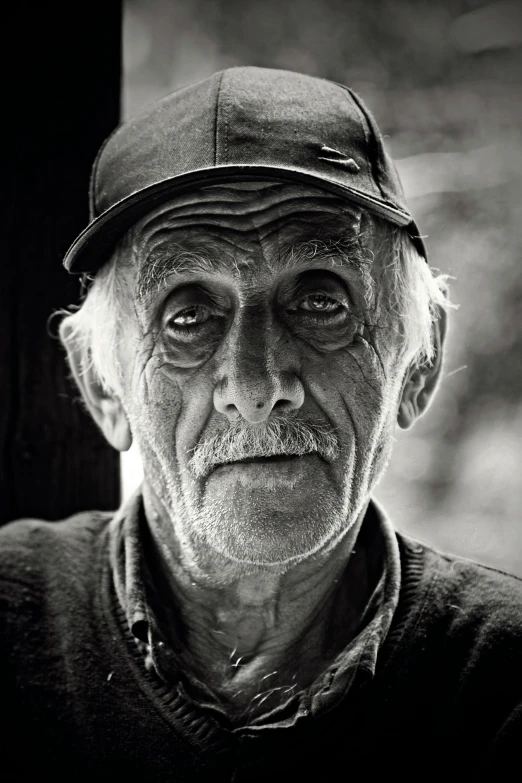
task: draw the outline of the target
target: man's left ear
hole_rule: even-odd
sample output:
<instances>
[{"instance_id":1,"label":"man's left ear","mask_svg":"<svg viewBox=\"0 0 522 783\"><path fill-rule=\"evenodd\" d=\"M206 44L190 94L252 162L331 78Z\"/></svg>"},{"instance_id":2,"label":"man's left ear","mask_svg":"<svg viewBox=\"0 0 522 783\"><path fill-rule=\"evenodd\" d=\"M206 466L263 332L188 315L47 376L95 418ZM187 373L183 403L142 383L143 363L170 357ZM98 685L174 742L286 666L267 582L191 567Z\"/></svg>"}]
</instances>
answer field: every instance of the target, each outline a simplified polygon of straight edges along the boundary
<instances>
[{"instance_id":1,"label":"man's left ear","mask_svg":"<svg viewBox=\"0 0 522 783\"><path fill-rule=\"evenodd\" d=\"M432 323L434 354L432 360L421 364L413 363L408 369L403 384L399 405L397 420L399 426L404 429L412 427L415 422L427 409L434 395L441 376L444 346L447 329L447 312L440 308L438 319Z\"/></svg>"}]
</instances>

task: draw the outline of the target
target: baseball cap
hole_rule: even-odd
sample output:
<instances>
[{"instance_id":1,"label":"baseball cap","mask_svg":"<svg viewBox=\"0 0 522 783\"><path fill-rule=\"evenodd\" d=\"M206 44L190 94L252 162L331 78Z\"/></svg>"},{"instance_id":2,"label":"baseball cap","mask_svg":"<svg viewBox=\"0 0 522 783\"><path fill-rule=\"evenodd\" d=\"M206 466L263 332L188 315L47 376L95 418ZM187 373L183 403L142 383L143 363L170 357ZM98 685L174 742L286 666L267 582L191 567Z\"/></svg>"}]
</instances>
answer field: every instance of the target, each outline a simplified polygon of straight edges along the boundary
<instances>
[{"instance_id":1,"label":"baseball cap","mask_svg":"<svg viewBox=\"0 0 522 783\"><path fill-rule=\"evenodd\" d=\"M373 117L360 98L350 88L325 79L283 70L254 67L233 67L182 88L153 103L116 129L103 145L94 163L90 185L90 222L65 254L64 265L70 273L94 273L104 264L115 244L132 225L151 210L184 191L229 181L260 180L308 184L332 192L407 230L420 253L426 258L426 252L417 227L410 213L396 169L383 144L382 136Z\"/></svg>"}]
</instances>

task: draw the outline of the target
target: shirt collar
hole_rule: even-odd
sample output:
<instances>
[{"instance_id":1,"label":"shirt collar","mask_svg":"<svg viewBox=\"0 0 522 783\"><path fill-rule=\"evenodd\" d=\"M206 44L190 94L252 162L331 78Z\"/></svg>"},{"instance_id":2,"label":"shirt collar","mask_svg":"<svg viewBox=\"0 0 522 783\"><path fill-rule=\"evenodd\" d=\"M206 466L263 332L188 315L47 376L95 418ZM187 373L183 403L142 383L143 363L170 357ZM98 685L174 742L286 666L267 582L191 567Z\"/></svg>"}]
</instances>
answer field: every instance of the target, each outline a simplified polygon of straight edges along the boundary
<instances>
[{"instance_id":1,"label":"shirt collar","mask_svg":"<svg viewBox=\"0 0 522 783\"><path fill-rule=\"evenodd\" d=\"M141 531L145 519L142 494L140 487L120 509L111 522L110 537L110 553L111 565L116 592L119 602L125 613L130 630L136 638L143 642L147 642L151 615L147 603L144 576L144 560Z\"/></svg>"},{"instance_id":2,"label":"shirt collar","mask_svg":"<svg viewBox=\"0 0 522 783\"><path fill-rule=\"evenodd\" d=\"M373 498L369 504L356 546L362 541L372 550L378 552L376 567L378 574L372 594L362 619L359 632L328 668L304 693L299 695L296 709L288 711L286 704L283 712L288 716L279 725L292 725L300 715L311 714L318 715L330 710L343 700L356 681L359 685L373 676L379 651L388 633L398 603L401 579L399 550L394 529L385 512ZM159 677L167 682L166 669L172 674L172 663L175 657L166 647L148 598L151 584L143 546L147 529L141 491L139 488L112 520L110 534L110 557L116 593L129 627L145 656L147 668L154 669ZM275 719L279 709L253 722L260 727Z\"/></svg>"},{"instance_id":3,"label":"shirt collar","mask_svg":"<svg viewBox=\"0 0 522 783\"><path fill-rule=\"evenodd\" d=\"M362 543L370 549L375 546L380 553L377 566L379 575L361 621L358 633L339 655L325 673L317 679L310 689L311 713L316 714L330 710L342 701L356 681L358 685L372 678L375 672L379 651L389 631L398 604L401 580L400 554L395 531L388 517L380 505L373 498L369 504L356 546Z\"/></svg>"}]
</instances>

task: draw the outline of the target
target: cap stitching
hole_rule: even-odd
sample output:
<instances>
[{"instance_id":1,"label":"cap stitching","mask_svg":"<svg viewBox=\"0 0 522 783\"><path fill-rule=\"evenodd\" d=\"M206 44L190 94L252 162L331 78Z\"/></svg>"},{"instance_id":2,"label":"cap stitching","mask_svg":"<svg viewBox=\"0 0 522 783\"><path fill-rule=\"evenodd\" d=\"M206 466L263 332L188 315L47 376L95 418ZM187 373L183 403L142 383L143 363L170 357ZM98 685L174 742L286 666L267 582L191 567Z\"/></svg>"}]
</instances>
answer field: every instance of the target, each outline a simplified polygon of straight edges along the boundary
<instances>
[{"instance_id":1,"label":"cap stitching","mask_svg":"<svg viewBox=\"0 0 522 783\"><path fill-rule=\"evenodd\" d=\"M96 183L100 159L106 147L121 126L120 122L117 127L108 135L102 144L97 154L91 170L90 186L89 188L90 202L89 206L92 215L91 219L97 218L98 209L98 205L96 197Z\"/></svg>"},{"instance_id":2,"label":"cap stitching","mask_svg":"<svg viewBox=\"0 0 522 783\"><path fill-rule=\"evenodd\" d=\"M216 97L215 127L214 134L215 147L214 154L214 166L218 165L217 159L218 157L218 122L221 90L225 71L222 71L220 77Z\"/></svg>"},{"instance_id":3,"label":"cap stitching","mask_svg":"<svg viewBox=\"0 0 522 783\"><path fill-rule=\"evenodd\" d=\"M225 103L224 112L225 137L224 150L224 155L225 159L223 163L228 164L228 156L229 134L229 115L230 103Z\"/></svg>"},{"instance_id":4,"label":"cap stitching","mask_svg":"<svg viewBox=\"0 0 522 783\"><path fill-rule=\"evenodd\" d=\"M350 89L343 85L339 85L344 89L346 101L349 101L348 94L352 98L354 103L361 118L366 143L368 147L375 146L375 144L372 145L370 141L370 135L372 132L366 116L358 100L358 96ZM378 188L381 197L385 203L389 203L382 189L378 176L376 176L376 171L373 159L370 157L369 163L373 179Z\"/></svg>"}]
</instances>

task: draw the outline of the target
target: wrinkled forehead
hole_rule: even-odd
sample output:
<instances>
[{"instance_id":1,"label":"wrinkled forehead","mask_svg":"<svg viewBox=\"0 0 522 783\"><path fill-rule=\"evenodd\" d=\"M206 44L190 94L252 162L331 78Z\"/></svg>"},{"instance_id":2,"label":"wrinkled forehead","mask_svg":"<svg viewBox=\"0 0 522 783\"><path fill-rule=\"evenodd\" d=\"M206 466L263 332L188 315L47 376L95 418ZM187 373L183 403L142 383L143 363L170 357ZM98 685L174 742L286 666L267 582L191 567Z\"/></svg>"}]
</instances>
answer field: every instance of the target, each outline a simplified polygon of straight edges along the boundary
<instances>
[{"instance_id":1,"label":"wrinkled forehead","mask_svg":"<svg viewBox=\"0 0 522 783\"><path fill-rule=\"evenodd\" d=\"M180 195L147 214L130 232L134 258L139 266L157 252L175 246L194 250L207 245L216 245L233 254L234 247L242 252L255 252L260 244L283 248L299 242L310 241L341 243L345 240L351 242L359 238L361 229L361 210L343 199L318 188L284 183L264 182L240 182L235 184L214 185Z\"/></svg>"}]
</instances>

